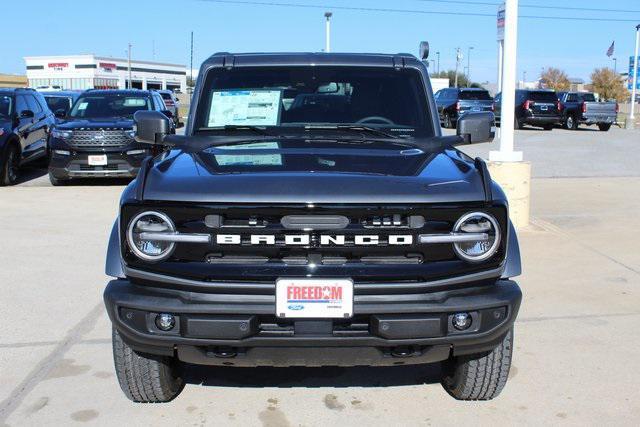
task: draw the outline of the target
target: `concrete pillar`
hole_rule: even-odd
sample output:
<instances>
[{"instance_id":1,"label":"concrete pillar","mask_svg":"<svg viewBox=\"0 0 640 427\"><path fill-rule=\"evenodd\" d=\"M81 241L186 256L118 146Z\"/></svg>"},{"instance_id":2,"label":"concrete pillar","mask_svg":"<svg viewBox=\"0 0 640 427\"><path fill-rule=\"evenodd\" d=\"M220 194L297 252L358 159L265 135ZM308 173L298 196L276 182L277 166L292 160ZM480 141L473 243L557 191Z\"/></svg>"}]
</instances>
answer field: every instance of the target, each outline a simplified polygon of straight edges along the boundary
<instances>
[{"instance_id":1,"label":"concrete pillar","mask_svg":"<svg viewBox=\"0 0 640 427\"><path fill-rule=\"evenodd\" d=\"M492 178L495 181L502 187L507 197L509 204L509 216L514 225L517 229L528 226L530 219L530 194L531 166L530 162L519 161L521 162L488 162L488 168Z\"/></svg>"}]
</instances>

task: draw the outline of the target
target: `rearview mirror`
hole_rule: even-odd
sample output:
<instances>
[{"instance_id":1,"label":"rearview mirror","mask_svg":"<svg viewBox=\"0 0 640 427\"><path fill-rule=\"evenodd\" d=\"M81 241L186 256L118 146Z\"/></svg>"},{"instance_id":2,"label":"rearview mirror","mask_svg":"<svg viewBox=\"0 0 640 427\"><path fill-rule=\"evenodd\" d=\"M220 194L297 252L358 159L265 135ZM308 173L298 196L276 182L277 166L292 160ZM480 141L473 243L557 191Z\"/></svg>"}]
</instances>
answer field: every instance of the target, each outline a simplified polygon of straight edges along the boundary
<instances>
[{"instance_id":1,"label":"rearview mirror","mask_svg":"<svg viewBox=\"0 0 640 427\"><path fill-rule=\"evenodd\" d=\"M465 144L470 144L492 142L495 136L495 117L493 113L489 112L470 112L462 115L457 122L457 135L461 137Z\"/></svg>"},{"instance_id":2,"label":"rearview mirror","mask_svg":"<svg viewBox=\"0 0 640 427\"><path fill-rule=\"evenodd\" d=\"M158 111L138 111L134 114L135 130L136 128L135 140L140 143L155 144L162 145L164 139L170 132L170 122L166 115Z\"/></svg>"},{"instance_id":3,"label":"rearview mirror","mask_svg":"<svg viewBox=\"0 0 640 427\"><path fill-rule=\"evenodd\" d=\"M63 109L57 109L54 113L55 117L58 118L62 119L65 118L66 114L66 111Z\"/></svg>"}]
</instances>

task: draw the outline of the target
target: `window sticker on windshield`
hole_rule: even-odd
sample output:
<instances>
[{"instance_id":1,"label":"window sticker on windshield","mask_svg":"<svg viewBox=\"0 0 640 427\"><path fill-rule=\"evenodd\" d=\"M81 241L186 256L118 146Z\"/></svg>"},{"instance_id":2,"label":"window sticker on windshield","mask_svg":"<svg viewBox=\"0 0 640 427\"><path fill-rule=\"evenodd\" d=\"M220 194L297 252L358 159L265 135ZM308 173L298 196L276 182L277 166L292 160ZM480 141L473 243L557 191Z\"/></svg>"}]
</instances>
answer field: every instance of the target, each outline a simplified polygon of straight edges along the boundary
<instances>
[{"instance_id":1,"label":"window sticker on windshield","mask_svg":"<svg viewBox=\"0 0 640 427\"><path fill-rule=\"evenodd\" d=\"M79 104L77 108L77 110L85 110L87 108L88 104L88 102L83 102L79 103Z\"/></svg>"},{"instance_id":2,"label":"window sticker on windshield","mask_svg":"<svg viewBox=\"0 0 640 427\"><path fill-rule=\"evenodd\" d=\"M225 91L216 91L212 93L211 105L209 114L208 127L215 127L228 125L267 126L279 126L281 98L283 93L279 90L227 90Z\"/></svg>"},{"instance_id":3,"label":"window sticker on windshield","mask_svg":"<svg viewBox=\"0 0 640 427\"><path fill-rule=\"evenodd\" d=\"M123 105L126 107L142 107L146 106L146 99L142 98L126 98L124 101Z\"/></svg>"},{"instance_id":4,"label":"window sticker on windshield","mask_svg":"<svg viewBox=\"0 0 640 427\"><path fill-rule=\"evenodd\" d=\"M282 156L279 154L242 154L238 155L228 154L215 154L214 156L219 166L279 166L283 164ZM219 146L214 149L208 149L204 152L211 152L217 150L277 150L280 145L276 142L262 142L258 143L254 143L238 145Z\"/></svg>"}]
</instances>

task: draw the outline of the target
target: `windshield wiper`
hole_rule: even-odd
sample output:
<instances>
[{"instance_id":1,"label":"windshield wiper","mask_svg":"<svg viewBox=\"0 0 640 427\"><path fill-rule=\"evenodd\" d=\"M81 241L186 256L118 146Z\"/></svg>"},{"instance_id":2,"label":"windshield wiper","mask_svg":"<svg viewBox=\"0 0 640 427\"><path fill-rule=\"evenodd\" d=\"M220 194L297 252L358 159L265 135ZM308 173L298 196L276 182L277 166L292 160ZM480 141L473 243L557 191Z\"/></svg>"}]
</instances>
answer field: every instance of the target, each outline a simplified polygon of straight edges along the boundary
<instances>
[{"instance_id":1,"label":"windshield wiper","mask_svg":"<svg viewBox=\"0 0 640 427\"><path fill-rule=\"evenodd\" d=\"M305 130L341 130L361 132L365 132L376 135L381 136L392 139L399 139L399 136L374 128L366 126L358 125L341 124L339 125L305 125Z\"/></svg>"},{"instance_id":2,"label":"windshield wiper","mask_svg":"<svg viewBox=\"0 0 640 427\"><path fill-rule=\"evenodd\" d=\"M264 127L257 126L251 125L223 125L225 126L203 127L199 128L198 131L230 131L245 130L249 130L259 134L269 136L269 134Z\"/></svg>"}]
</instances>

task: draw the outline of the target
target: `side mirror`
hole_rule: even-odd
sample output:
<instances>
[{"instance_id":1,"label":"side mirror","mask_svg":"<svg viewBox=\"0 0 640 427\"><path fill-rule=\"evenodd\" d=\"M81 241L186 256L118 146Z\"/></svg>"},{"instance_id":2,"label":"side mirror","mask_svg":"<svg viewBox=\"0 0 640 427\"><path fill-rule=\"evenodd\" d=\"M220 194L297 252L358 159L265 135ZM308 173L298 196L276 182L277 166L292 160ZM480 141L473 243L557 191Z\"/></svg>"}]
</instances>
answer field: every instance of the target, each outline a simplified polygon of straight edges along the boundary
<instances>
[{"instance_id":1,"label":"side mirror","mask_svg":"<svg viewBox=\"0 0 640 427\"><path fill-rule=\"evenodd\" d=\"M55 117L61 119L62 119L66 117L66 111L63 109L57 109L54 113Z\"/></svg>"},{"instance_id":2,"label":"side mirror","mask_svg":"<svg viewBox=\"0 0 640 427\"><path fill-rule=\"evenodd\" d=\"M162 145L164 139L170 132L170 122L168 117L159 111L138 111L134 114L135 130L136 128L135 140L140 143L155 144Z\"/></svg>"},{"instance_id":3,"label":"side mirror","mask_svg":"<svg viewBox=\"0 0 640 427\"><path fill-rule=\"evenodd\" d=\"M168 110L165 110L161 111L163 114L169 118L173 118L174 116L172 112Z\"/></svg>"},{"instance_id":4,"label":"side mirror","mask_svg":"<svg viewBox=\"0 0 640 427\"><path fill-rule=\"evenodd\" d=\"M489 112L470 112L462 115L457 122L457 135L463 139L465 144L470 144L492 142L495 136L495 117L493 113Z\"/></svg>"},{"instance_id":5,"label":"side mirror","mask_svg":"<svg viewBox=\"0 0 640 427\"><path fill-rule=\"evenodd\" d=\"M34 112L30 110L24 110L20 112L20 118L33 118L34 116Z\"/></svg>"}]
</instances>

